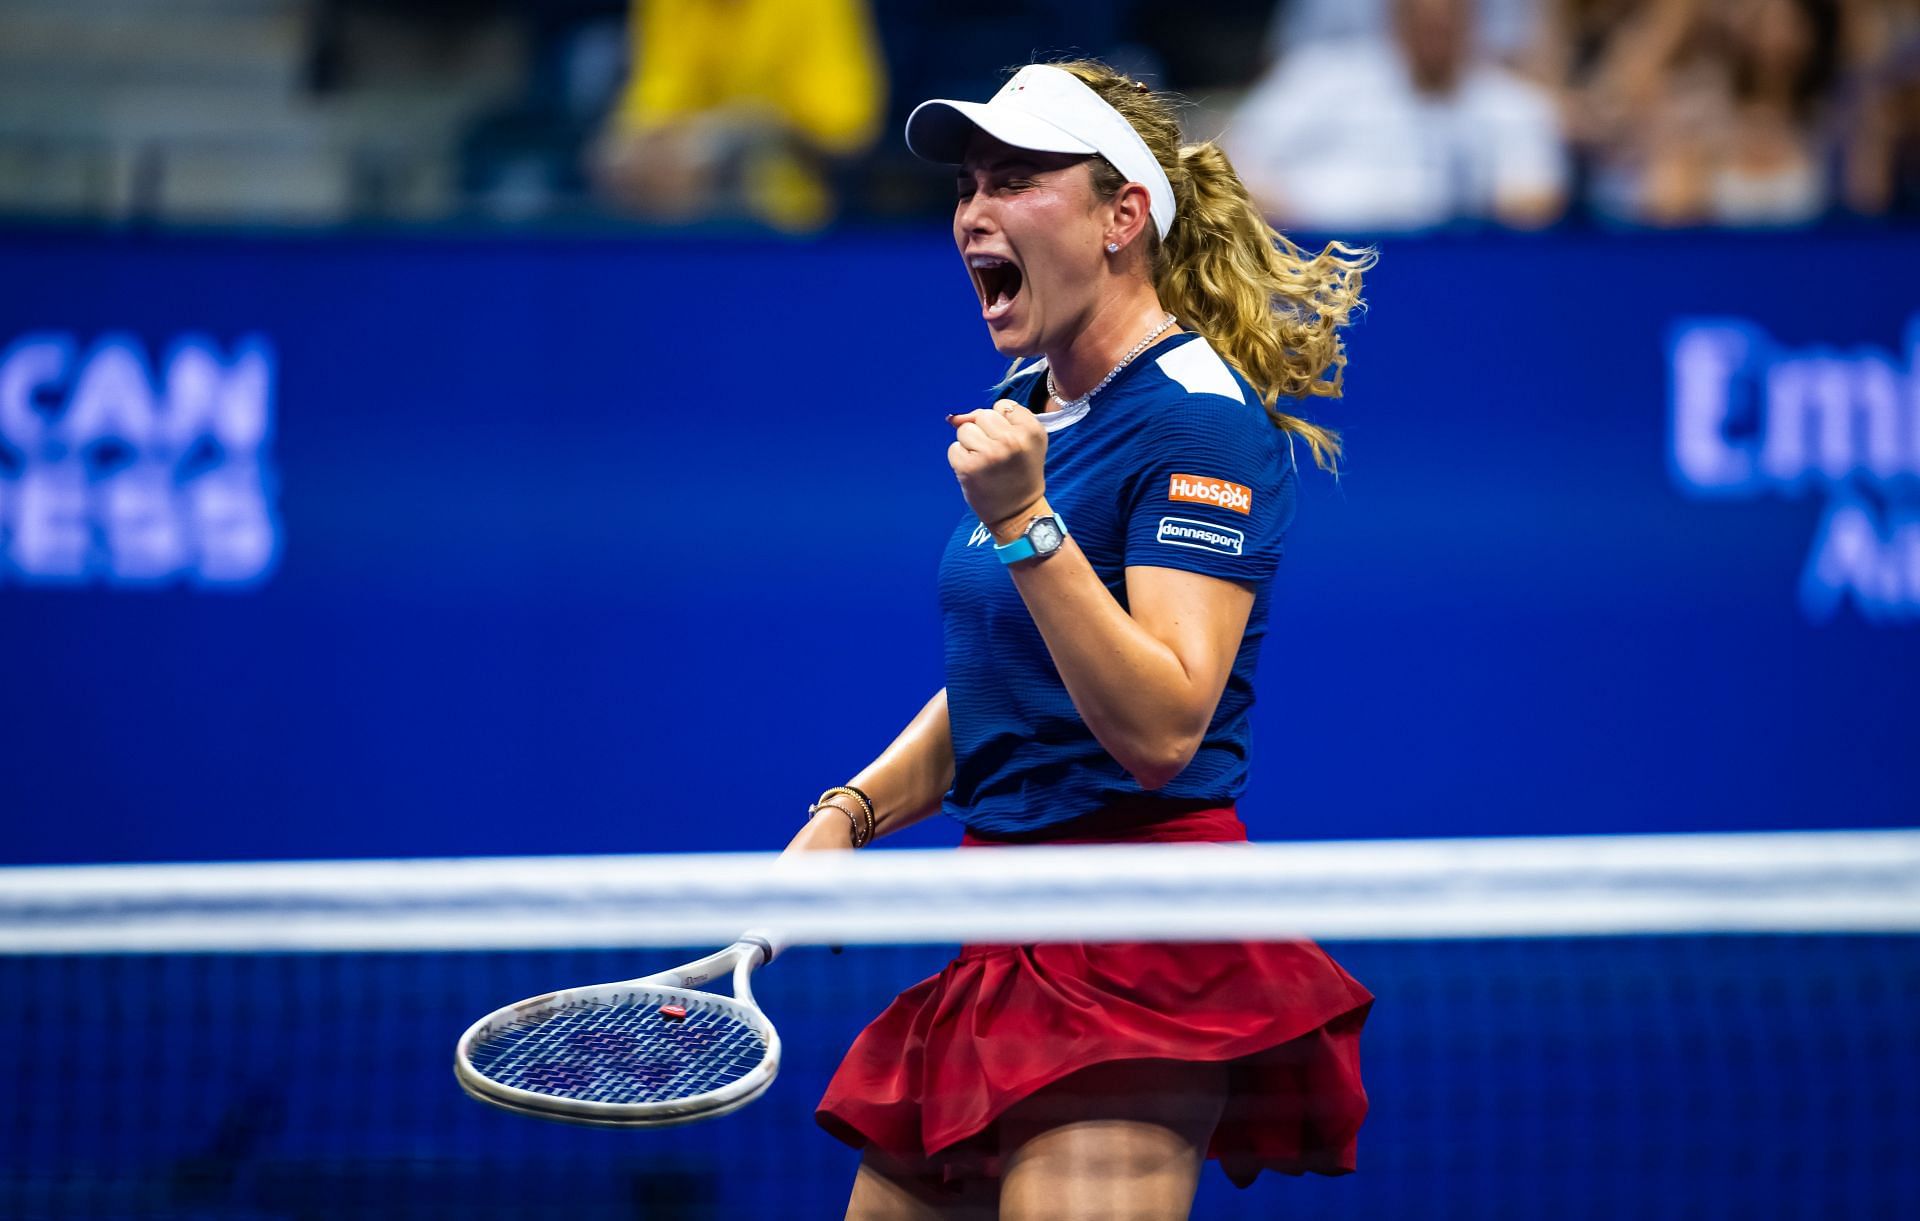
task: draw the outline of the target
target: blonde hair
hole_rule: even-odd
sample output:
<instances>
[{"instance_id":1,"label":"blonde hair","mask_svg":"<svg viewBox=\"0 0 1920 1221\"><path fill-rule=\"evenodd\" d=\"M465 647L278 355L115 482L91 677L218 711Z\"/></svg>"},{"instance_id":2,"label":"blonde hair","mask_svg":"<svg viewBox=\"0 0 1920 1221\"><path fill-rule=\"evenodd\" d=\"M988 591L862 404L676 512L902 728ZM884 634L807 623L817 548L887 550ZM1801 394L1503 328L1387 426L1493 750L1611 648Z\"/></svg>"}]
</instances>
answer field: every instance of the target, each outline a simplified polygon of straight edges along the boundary
<instances>
[{"instance_id":1,"label":"blonde hair","mask_svg":"<svg viewBox=\"0 0 1920 1221\"><path fill-rule=\"evenodd\" d=\"M1337 432L1278 409L1279 398L1339 397L1347 355L1337 332L1362 308L1362 273L1378 259L1375 250L1333 242L1311 256L1268 225L1220 147L1213 141L1182 145L1178 117L1168 100L1097 60L1077 60L1054 64L1084 82L1134 127L1167 174L1175 195L1177 217L1163 243L1153 226L1147 228L1152 281L1162 304L1184 328L1200 333L1251 384L1275 425L1309 443L1318 466L1336 473L1342 444ZM1098 157L1092 164L1094 190L1104 199L1116 195L1127 179Z\"/></svg>"}]
</instances>

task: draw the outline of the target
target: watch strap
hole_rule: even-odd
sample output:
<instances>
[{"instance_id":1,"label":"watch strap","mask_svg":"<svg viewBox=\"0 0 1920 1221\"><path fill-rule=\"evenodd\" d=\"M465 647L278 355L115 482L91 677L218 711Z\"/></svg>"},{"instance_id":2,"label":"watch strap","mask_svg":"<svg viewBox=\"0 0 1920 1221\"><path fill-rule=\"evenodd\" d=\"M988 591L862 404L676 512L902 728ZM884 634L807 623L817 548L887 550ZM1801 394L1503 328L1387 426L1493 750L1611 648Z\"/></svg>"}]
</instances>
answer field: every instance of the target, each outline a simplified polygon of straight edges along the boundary
<instances>
[{"instance_id":1,"label":"watch strap","mask_svg":"<svg viewBox=\"0 0 1920 1221\"><path fill-rule=\"evenodd\" d=\"M1065 520L1056 512L1037 515L1030 520L1025 531L1016 539L1006 544L995 544L994 553L1004 565L1011 565L1035 557L1039 553L1030 537L1034 525L1043 520L1051 519L1057 528L1063 542L1069 535Z\"/></svg>"},{"instance_id":2,"label":"watch strap","mask_svg":"<svg viewBox=\"0 0 1920 1221\"><path fill-rule=\"evenodd\" d=\"M1006 566L1034 557L1037 553L1033 543L1024 534L1007 544L996 544L994 548L995 555Z\"/></svg>"}]
</instances>

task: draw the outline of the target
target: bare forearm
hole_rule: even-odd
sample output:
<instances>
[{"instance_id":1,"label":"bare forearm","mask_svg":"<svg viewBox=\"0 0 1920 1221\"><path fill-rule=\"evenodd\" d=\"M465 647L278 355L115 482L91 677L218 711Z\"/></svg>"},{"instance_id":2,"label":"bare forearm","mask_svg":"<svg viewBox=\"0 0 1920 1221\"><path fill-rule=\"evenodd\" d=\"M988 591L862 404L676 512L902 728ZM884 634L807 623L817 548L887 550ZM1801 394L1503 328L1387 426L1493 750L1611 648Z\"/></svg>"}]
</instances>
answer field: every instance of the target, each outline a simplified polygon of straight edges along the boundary
<instances>
[{"instance_id":1,"label":"bare forearm","mask_svg":"<svg viewBox=\"0 0 1920 1221\"><path fill-rule=\"evenodd\" d=\"M1098 741L1145 788L1158 788L1184 767L1205 731L1219 693L1195 681L1172 648L1148 632L1111 595L1071 537L1060 552L1042 561L1017 564L1010 571L1078 712ZM993 527L997 540L1004 543L1019 535L1029 516L1053 511L1044 501L1035 510Z\"/></svg>"},{"instance_id":2,"label":"bare forearm","mask_svg":"<svg viewBox=\"0 0 1920 1221\"><path fill-rule=\"evenodd\" d=\"M953 783L954 763L946 690L938 691L873 762L848 781L874 801L876 838L907 827L938 811L943 797ZM849 847L850 823L842 813L828 808L815 816L792 841L790 849Z\"/></svg>"}]
</instances>

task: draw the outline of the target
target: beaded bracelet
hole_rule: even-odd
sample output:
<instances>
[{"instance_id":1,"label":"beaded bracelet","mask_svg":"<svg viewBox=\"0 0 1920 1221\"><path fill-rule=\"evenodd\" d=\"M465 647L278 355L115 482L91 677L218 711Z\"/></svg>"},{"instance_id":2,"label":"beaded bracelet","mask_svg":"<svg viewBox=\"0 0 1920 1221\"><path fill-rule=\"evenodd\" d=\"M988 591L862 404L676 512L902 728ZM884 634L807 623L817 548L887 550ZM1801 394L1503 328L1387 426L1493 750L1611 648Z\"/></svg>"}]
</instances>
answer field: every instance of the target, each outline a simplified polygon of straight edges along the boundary
<instances>
[{"instance_id":1,"label":"beaded bracelet","mask_svg":"<svg viewBox=\"0 0 1920 1221\"><path fill-rule=\"evenodd\" d=\"M877 836L877 809L870 796L860 789L851 785L845 785L829 791L843 791L853 796L862 808L866 816L867 830L865 842L870 842Z\"/></svg>"},{"instance_id":2,"label":"beaded bracelet","mask_svg":"<svg viewBox=\"0 0 1920 1221\"><path fill-rule=\"evenodd\" d=\"M808 813L810 817L825 809L833 809L845 815L849 821L851 846L855 848L861 847L866 841L862 836L863 828L859 816L852 810L838 803L824 802L808 806Z\"/></svg>"},{"instance_id":3,"label":"beaded bracelet","mask_svg":"<svg viewBox=\"0 0 1920 1221\"><path fill-rule=\"evenodd\" d=\"M865 821L864 833L855 835L855 847L862 847L874 840L877 829L877 814L871 799L862 791L851 786L837 786L821 794L821 801L839 805L833 799L844 793L853 798L857 803Z\"/></svg>"},{"instance_id":4,"label":"beaded bracelet","mask_svg":"<svg viewBox=\"0 0 1920 1221\"><path fill-rule=\"evenodd\" d=\"M857 849L870 842L871 836L864 824L861 813L850 807L837 801L823 801L808 807L810 816L828 808L838 811L847 817L850 827L850 846Z\"/></svg>"},{"instance_id":5,"label":"beaded bracelet","mask_svg":"<svg viewBox=\"0 0 1920 1221\"><path fill-rule=\"evenodd\" d=\"M848 785L831 787L822 793L810 812L826 805L831 805L845 813L854 821L853 847L860 848L871 842L877 830L877 820L875 808L871 798L858 788ZM828 800L842 792L850 796L858 803L865 818L864 834L853 811Z\"/></svg>"}]
</instances>

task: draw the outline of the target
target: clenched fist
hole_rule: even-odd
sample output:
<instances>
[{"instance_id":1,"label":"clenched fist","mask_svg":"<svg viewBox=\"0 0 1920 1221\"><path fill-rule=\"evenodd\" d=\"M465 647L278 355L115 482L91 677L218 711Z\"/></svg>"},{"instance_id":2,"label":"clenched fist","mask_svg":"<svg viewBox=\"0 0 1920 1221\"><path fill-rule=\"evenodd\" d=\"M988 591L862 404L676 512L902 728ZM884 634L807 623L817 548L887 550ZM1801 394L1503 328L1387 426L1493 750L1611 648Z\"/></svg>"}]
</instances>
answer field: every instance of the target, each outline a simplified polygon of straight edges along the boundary
<instances>
[{"instance_id":1,"label":"clenched fist","mask_svg":"<svg viewBox=\"0 0 1920 1221\"><path fill-rule=\"evenodd\" d=\"M1032 412L1014 401L1002 399L991 408L946 417L955 428L955 438L947 454L966 501L983 523L993 526L1025 513L1041 500L1045 491L1044 468L1048 434Z\"/></svg>"}]
</instances>

